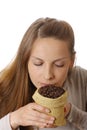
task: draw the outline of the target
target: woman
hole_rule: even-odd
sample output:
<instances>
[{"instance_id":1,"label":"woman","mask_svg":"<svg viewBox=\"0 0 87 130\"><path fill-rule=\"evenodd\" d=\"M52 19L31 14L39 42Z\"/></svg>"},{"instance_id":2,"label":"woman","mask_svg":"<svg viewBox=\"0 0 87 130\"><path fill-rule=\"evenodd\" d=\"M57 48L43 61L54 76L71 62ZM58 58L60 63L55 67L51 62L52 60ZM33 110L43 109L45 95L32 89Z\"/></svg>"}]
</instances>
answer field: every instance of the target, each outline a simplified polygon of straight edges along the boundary
<instances>
[{"instance_id":1,"label":"woman","mask_svg":"<svg viewBox=\"0 0 87 130\"><path fill-rule=\"evenodd\" d=\"M63 21L58 21L57 19L49 18L41 18L32 23L32 24L26 32L22 40L20 45L16 56L12 63L0 73L0 119L1 117L0 123L0 127L4 130L9 130L13 129L14 130L18 129L23 130L27 130L39 128L39 129L43 128L45 129L46 128L56 130L54 129L69 130L69 129L76 130L85 129L87 128L86 124L86 120L84 123L84 119L86 119L87 113L86 115L87 108L86 103L87 105L86 79L87 81L87 71L79 67L74 67L75 54L74 45L74 33L72 28L67 22ZM55 126L53 125L55 118L47 115L51 111L46 108L39 105L33 102L32 97L33 94L36 89L46 85L53 85L62 87L66 90L67 90L69 94L68 99L69 104L66 104L65 109L66 107L65 118L67 119L67 123L66 126L64 126L53 128L51 128Z\"/></svg>"}]
</instances>

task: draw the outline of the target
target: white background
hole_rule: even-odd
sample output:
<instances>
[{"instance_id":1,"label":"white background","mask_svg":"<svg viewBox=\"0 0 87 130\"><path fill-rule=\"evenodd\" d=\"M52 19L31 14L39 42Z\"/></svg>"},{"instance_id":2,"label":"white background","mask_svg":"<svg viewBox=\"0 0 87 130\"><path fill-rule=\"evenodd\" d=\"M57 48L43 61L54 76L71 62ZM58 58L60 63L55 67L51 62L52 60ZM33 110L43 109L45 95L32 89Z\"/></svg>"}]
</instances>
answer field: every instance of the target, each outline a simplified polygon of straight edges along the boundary
<instances>
[{"instance_id":1,"label":"white background","mask_svg":"<svg viewBox=\"0 0 87 130\"><path fill-rule=\"evenodd\" d=\"M87 1L85 0L0 0L0 70L2 70L12 59L15 55L22 38L26 30L30 25L33 21L40 17L51 17L59 19L65 20L70 23L74 30L75 36L75 49L77 53L76 57L76 64L87 69L87 60L86 55L87 57L87 23Z\"/></svg>"}]
</instances>

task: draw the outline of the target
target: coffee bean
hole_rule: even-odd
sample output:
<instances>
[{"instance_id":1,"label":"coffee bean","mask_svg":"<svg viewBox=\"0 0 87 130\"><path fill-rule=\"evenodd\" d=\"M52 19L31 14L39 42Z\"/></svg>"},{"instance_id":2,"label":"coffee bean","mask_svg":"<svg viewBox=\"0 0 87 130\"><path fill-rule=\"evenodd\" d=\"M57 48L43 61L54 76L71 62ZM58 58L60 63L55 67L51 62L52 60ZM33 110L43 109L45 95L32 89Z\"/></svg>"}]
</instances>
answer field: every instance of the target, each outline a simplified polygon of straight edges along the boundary
<instances>
[{"instance_id":1,"label":"coffee bean","mask_svg":"<svg viewBox=\"0 0 87 130\"><path fill-rule=\"evenodd\" d=\"M38 92L43 96L45 97L52 98L56 98L62 95L65 91L63 88L54 86L53 85L49 85L47 86L46 86L39 88Z\"/></svg>"}]
</instances>

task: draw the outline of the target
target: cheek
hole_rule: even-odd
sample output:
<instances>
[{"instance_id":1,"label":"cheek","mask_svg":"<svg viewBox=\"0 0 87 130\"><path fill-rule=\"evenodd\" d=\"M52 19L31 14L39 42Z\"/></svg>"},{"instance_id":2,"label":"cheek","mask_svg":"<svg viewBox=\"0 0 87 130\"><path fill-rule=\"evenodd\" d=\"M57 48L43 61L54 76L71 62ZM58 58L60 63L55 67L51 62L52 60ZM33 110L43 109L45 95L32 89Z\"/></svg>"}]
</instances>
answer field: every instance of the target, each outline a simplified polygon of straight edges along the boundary
<instances>
[{"instance_id":1,"label":"cheek","mask_svg":"<svg viewBox=\"0 0 87 130\"><path fill-rule=\"evenodd\" d=\"M31 79L31 81L34 77L35 80L36 74L36 73L33 67L29 65L28 66L28 72Z\"/></svg>"},{"instance_id":2,"label":"cheek","mask_svg":"<svg viewBox=\"0 0 87 130\"><path fill-rule=\"evenodd\" d=\"M34 85L37 86L38 81L40 77L40 75L37 69L33 67L33 66L29 64L28 67L28 72L31 80Z\"/></svg>"},{"instance_id":3,"label":"cheek","mask_svg":"<svg viewBox=\"0 0 87 130\"><path fill-rule=\"evenodd\" d=\"M34 77L36 77L40 75L40 72L37 68L33 66L29 66L28 69L29 74Z\"/></svg>"},{"instance_id":4,"label":"cheek","mask_svg":"<svg viewBox=\"0 0 87 130\"><path fill-rule=\"evenodd\" d=\"M64 83L68 75L68 68L64 68L66 69L63 69L57 72L57 73L56 77L61 85Z\"/></svg>"}]
</instances>

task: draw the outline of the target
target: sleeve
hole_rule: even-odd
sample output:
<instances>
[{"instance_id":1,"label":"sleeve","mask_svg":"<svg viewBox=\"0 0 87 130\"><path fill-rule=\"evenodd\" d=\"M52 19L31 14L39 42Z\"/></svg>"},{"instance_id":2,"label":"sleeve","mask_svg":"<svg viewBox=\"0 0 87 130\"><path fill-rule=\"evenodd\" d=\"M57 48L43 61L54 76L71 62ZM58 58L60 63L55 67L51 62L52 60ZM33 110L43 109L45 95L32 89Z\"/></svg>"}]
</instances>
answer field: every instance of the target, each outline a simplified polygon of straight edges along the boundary
<instances>
[{"instance_id":1,"label":"sleeve","mask_svg":"<svg viewBox=\"0 0 87 130\"><path fill-rule=\"evenodd\" d=\"M87 112L85 112L79 109L75 106L72 104L71 110L70 113L67 118L70 122L74 123L77 127L84 129L82 130L87 130Z\"/></svg>"},{"instance_id":2,"label":"sleeve","mask_svg":"<svg viewBox=\"0 0 87 130\"><path fill-rule=\"evenodd\" d=\"M9 114L7 114L7 115L0 119L0 130L12 130L11 126L10 125L9 118ZM21 130L19 128L16 130Z\"/></svg>"}]
</instances>

